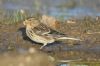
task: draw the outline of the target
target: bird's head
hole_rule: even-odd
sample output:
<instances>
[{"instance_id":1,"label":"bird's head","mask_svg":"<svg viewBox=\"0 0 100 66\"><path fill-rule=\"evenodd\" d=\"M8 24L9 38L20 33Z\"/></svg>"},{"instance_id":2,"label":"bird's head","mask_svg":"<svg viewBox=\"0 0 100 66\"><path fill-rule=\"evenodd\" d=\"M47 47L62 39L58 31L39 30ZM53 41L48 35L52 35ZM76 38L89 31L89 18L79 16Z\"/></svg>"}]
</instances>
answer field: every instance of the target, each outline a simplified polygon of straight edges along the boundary
<instances>
[{"instance_id":1,"label":"bird's head","mask_svg":"<svg viewBox=\"0 0 100 66\"><path fill-rule=\"evenodd\" d=\"M35 27L39 24L38 20L37 20L34 18L28 18L30 19L26 19L23 23L26 27L31 28L29 27L33 28Z\"/></svg>"}]
</instances>

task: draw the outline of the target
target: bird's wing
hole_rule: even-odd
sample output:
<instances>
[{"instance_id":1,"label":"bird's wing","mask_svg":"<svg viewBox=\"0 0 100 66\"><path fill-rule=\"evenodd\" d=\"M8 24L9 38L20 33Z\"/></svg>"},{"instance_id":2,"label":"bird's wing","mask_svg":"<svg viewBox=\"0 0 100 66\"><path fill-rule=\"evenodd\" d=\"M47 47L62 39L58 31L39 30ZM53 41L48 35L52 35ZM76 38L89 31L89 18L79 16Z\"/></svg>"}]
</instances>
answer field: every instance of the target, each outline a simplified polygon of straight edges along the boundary
<instances>
[{"instance_id":1,"label":"bird's wing","mask_svg":"<svg viewBox=\"0 0 100 66\"><path fill-rule=\"evenodd\" d=\"M53 38L57 40L61 40L65 39L74 40L82 41L82 40L78 38L68 37L66 35L62 35L52 34L47 34L48 36Z\"/></svg>"},{"instance_id":2,"label":"bird's wing","mask_svg":"<svg viewBox=\"0 0 100 66\"><path fill-rule=\"evenodd\" d=\"M47 34L51 32L50 28L45 25L41 23L37 26L33 28L35 29L33 29L35 33L39 35L43 35Z\"/></svg>"}]
</instances>

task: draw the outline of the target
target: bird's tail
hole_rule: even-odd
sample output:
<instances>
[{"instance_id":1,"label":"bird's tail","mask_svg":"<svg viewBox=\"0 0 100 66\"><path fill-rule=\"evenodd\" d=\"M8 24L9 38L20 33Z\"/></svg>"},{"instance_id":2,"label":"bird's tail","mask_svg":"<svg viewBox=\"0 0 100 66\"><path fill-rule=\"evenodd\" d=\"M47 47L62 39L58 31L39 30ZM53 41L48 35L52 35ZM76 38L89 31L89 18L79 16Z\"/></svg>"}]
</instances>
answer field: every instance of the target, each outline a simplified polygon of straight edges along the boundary
<instances>
[{"instance_id":1,"label":"bird's tail","mask_svg":"<svg viewBox=\"0 0 100 66\"><path fill-rule=\"evenodd\" d=\"M77 40L81 41L81 39L76 38L64 37L60 37L56 39L59 40L68 39L71 40Z\"/></svg>"},{"instance_id":2,"label":"bird's tail","mask_svg":"<svg viewBox=\"0 0 100 66\"><path fill-rule=\"evenodd\" d=\"M83 59L77 59L75 60L57 60L57 62L62 62L60 63L69 62L81 61Z\"/></svg>"}]
</instances>

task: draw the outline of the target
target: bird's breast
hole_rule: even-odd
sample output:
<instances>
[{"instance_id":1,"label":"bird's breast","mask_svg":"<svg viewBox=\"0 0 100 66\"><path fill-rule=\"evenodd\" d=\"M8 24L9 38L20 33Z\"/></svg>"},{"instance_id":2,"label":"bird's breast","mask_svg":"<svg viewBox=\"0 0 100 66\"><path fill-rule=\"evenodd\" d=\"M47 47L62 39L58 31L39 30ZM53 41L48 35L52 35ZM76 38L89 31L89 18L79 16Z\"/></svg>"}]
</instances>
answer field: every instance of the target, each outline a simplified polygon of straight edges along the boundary
<instances>
[{"instance_id":1,"label":"bird's breast","mask_svg":"<svg viewBox=\"0 0 100 66\"><path fill-rule=\"evenodd\" d=\"M26 33L29 38L34 41L40 43L52 43L56 40L52 39L54 38L50 36L40 35L36 34L35 32L30 30L26 30Z\"/></svg>"}]
</instances>

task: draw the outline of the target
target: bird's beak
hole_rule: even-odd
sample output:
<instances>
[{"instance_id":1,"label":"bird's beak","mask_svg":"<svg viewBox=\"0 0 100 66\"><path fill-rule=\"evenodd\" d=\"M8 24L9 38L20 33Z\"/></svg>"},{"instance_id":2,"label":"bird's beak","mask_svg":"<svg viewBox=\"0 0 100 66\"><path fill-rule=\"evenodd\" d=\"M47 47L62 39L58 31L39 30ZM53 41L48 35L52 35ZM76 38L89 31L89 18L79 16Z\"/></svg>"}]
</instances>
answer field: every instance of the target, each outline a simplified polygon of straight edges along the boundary
<instances>
[{"instance_id":1,"label":"bird's beak","mask_svg":"<svg viewBox=\"0 0 100 66\"><path fill-rule=\"evenodd\" d=\"M25 25L25 21L23 21L24 26Z\"/></svg>"},{"instance_id":2,"label":"bird's beak","mask_svg":"<svg viewBox=\"0 0 100 66\"><path fill-rule=\"evenodd\" d=\"M22 24L26 25L27 20L26 20L22 22L24 23Z\"/></svg>"}]
</instances>

